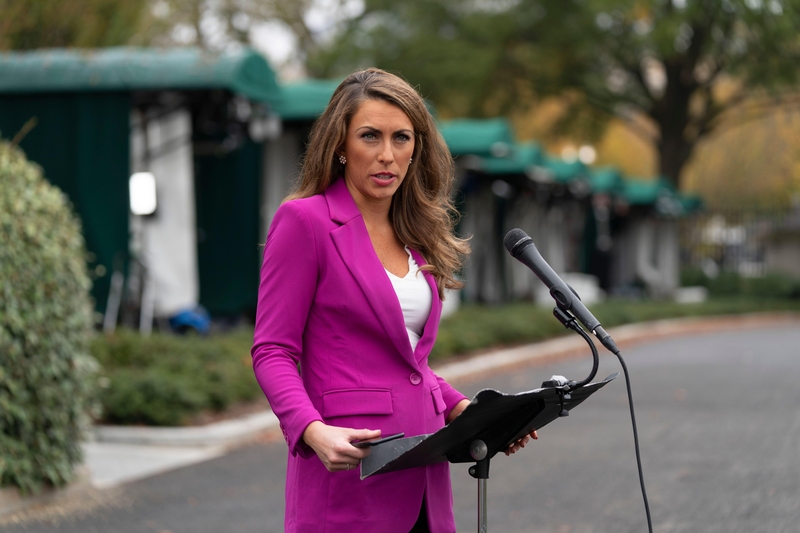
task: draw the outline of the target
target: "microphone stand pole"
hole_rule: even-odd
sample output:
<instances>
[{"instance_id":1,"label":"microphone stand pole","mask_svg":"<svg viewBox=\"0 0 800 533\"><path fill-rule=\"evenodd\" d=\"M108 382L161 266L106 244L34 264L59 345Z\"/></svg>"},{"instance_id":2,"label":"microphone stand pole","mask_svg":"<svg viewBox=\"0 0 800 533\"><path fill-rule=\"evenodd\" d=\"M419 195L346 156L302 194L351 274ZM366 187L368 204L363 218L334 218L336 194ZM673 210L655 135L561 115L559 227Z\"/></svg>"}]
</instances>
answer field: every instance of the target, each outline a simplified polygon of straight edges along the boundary
<instances>
[{"instance_id":1,"label":"microphone stand pole","mask_svg":"<svg viewBox=\"0 0 800 533\"><path fill-rule=\"evenodd\" d=\"M476 460L476 464L470 467L468 471L471 477L476 478L478 487L477 514L478 533L488 533L488 492L487 494L490 462L488 454L488 447L484 441L477 439L470 444L470 454L472 458Z\"/></svg>"}]
</instances>

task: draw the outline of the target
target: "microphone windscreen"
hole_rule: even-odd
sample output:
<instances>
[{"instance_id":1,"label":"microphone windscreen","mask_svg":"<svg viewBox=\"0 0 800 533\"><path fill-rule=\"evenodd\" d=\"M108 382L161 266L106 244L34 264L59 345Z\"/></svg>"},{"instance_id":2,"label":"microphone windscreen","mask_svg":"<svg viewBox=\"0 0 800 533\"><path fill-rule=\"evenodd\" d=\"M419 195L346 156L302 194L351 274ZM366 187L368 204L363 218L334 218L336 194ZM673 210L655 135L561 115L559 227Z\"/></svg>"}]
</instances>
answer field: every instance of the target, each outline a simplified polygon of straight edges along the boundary
<instances>
[{"instance_id":1,"label":"microphone windscreen","mask_svg":"<svg viewBox=\"0 0 800 533\"><path fill-rule=\"evenodd\" d=\"M504 245L507 250L512 256L516 257L516 252L520 251L514 248L519 244L525 239L530 240L530 238L525 232L518 228L516 228L509 231L504 238Z\"/></svg>"}]
</instances>

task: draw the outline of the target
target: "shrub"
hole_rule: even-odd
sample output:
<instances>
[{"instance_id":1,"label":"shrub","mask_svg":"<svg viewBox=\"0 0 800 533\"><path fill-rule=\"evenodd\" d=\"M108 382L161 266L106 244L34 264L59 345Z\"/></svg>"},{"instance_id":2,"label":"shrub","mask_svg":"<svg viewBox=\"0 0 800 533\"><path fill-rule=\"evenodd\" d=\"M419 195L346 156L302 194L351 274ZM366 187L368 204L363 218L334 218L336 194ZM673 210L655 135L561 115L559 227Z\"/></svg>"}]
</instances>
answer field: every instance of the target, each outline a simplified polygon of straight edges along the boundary
<instances>
[{"instance_id":1,"label":"shrub","mask_svg":"<svg viewBox=\"0 0 800 533\"><path fill-rule=\"evenodd\" d=\"M778 273L771 273L759 278L746 278L741 280L742 291L745 295L756 298L796 298L800 297L800 282Z\"/></svg>"},{"instance_id":2,"label":"shrub","mask_svg":"<svg viewBox=\"0 0 800 533\"><path fill-rule=\"evenodd\" d=\"M720 297L726 297L740 295L741 293L741 278L738 273L731 271L721 271L717 277L709 280L708 285L709 292L711 296Z\"/></svg>"},{"instance_id":3,"label":"shrub","mask_svg":"<svg viewBox=\"0 0 800 533\"><path fill-rule=\"evenodd\" d=\"M240 331L220 336L200 337L192 335L183 336L155 333L147 338L128 330L119 330L113 335L97 337L92 344L92 353L101 365L103 389L100 394L103 422L117 424L178 425L188 422L189 418L205 410L222 411L234 403L252 400L261 394L253 373L249 350L252 343L252 331Z\"/></svg>"},{"instance_id":4,"label":"shrub","mask_svg":"<svg viewBox=\"0 0 800 533\"><path fill-rule=\"evenodd\" d=\"M502 306L463 305L454 315L442 320L435 344L430 357L434 359L486 349L539 341L566 333L565 329L553 316L551 307L538 306L528 303L515 303Z\"/></svg>"},{"instance_id":5,"label":"shrub","mask_svg":"<svg viewBox=\"0 0 800 533\"><path fill-rule=\"evenodd\" d=\"M107 422L114 423L135 423L160 426L170 426L179 425L186 416L200 411L207 407L207 398L193 383L189 376L165 371L160 367L148 369L121 369L113 373L109 386L103 395L103 402L107 409L105 416Z\"/></svg>"},{"instance_id":6,"label":"shrub","mask_svg":"<svg viewBox=\"0 0 800 533\"><path fill-rule=\"evenodd\" d=\"M90 283L86 270L84 243L79 224L61 191L44 181L40 168L27 161L20 149L0 141L0 291L0 486L18 486L25 493L38 490L44 485L60 486L71 480L74 465L81 460L80 444L90 392L90 376L93 370L93 359L87 354L92 325L91 303L89 295Z\"/></svg>"},{"instance_id":7,"label":"shrub","mask_svg":"<svg viewBox=\"0 0 800 533\"><path fill-rule=\"evenodd\" d=\"M689 267L681 270L680 275L680 286L684 287L697 286L701 286L708 287L710 279L700 267Z\"/></svg>"},{"instance_id":8,"label":"shrub","mask_svg":"<svg viewBox=\"0 0 800 533\"><path fill-rule=\"evenodd\" d=\"M800 281L779 273L769 273L761 277L743 277L732 271L722 271L716 278L703 280L688 270L682 273L682 281L694 281L698 285L707 286L712 297L721 297L742 296L750 298L785 299L800 298Z\"/></svg>"}]
</instances>

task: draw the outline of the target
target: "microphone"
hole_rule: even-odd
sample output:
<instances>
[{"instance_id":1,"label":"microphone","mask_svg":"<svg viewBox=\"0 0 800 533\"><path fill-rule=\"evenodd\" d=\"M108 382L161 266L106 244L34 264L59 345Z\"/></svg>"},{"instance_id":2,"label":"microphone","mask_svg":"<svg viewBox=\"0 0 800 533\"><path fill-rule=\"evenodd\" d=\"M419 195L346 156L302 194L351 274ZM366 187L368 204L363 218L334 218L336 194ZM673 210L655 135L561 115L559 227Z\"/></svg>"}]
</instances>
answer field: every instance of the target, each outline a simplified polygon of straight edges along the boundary
<instances>
[{"instance_id":1,"label":"microphone","mask_svg":"<svg viewBox=\"0 0 800 533\"><path fill-rule=\"evenodd\" d=\"M575 291L558 276L540 254L532 240L525 232L517 228L508 232L504 239L504 245L511 255L531 269L542 282L550 289L550 293L559 308L565 311L571 311L580 322L599 339L602 344L613 353L618 354L619 350L610 335L602 328L600 323L584 305Z\"/></svg>"}]
</instances>

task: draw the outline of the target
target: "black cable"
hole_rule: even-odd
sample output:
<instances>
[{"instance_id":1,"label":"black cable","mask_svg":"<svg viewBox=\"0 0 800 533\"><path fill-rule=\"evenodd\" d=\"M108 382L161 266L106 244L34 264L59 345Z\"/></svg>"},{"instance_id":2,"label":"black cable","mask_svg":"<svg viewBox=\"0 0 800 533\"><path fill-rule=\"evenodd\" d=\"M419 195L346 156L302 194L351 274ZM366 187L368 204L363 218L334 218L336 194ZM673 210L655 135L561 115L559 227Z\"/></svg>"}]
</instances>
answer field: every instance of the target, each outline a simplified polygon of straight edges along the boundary
<instances>
[{"instance_id":1,"label":"black cable","mask_svg":"<svg viewBox=\"0 0 800 533\"><path fill-rule=\"evenodd\" d=\"M646 492L642 467L637 427L634 410L628 369L620 352L612 341L613 352L619 360L623 370L626 386L631 418L639 480L644 503L649 533L653 533L649 504ZM580 382L570 384L569 390L575 390L589 383L595 377L599 363L599 356L593 340L577 321L575 317L567 310L556 307L553 312L555 317L567 328L579 333L590 346L593 356L593 369L587 378Z\"/></svg>"},{"instance_id":2,"label":"black cable","mask_svg":"<svg viewBox=\"0 0 800 533\"><path fill-rule=\"evenodd\" d=\"M614 354L617 356L623 369L625 379L630 410L635 449L636 458L641 489L644 503L649 533L653 532L648 500L646 492L640 453L637 425L636 422L629 376L627 367L618 349Z\"/></svg>"}]
</instances>

